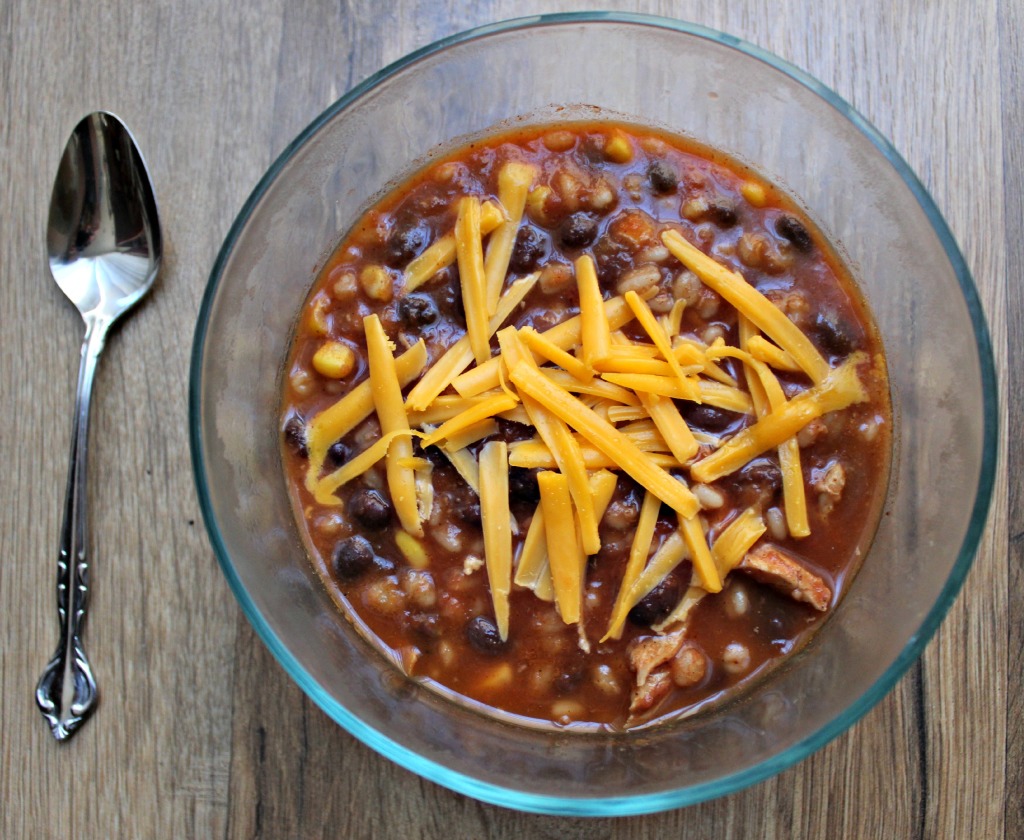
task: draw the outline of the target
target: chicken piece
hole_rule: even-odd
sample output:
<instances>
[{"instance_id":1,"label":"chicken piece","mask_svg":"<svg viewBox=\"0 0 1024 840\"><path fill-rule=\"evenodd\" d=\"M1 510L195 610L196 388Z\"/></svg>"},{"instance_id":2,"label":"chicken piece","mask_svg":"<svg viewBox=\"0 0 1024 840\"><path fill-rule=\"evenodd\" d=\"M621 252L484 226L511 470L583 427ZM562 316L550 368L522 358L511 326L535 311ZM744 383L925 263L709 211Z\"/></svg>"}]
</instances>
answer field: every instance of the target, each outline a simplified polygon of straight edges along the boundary
<instances>
[{"instance_id":1,"label":"chicken piece","mask_svg":"<svg viewBox=\"0 0 1024 840\"><path fill-rule=\"evenodd\" d=\"M637 674L636 685L642 688L653 671L673 658L682 646L685 627L668 634L644 638L631 646L629 653L630 666Z\"/></svg>"},{"instance_id":2,"label":"chicken piece","mask_svg":"<svg viewBox=\"0 0 1024 840\"><path fill-rule=\"evenodd\" d=\"M825 422L820 418L814 418L802 429L797 434L797 440L800 448L805 448L809 447L827 435L829 430Z\"/></svg>"},{"instance_id":3,"label":"chicken piece","mask_svg":"<svg viewBox=\"0 0 1024 840\"><path fill-rule=\"evenodd\" d=\"M647 638L636 644L630 652L630 664L637 672L637 682L631 697L630 714L635 716L651 710L667 696L673 686L688 688L698 684L704 679L708 666L707 657L697 644L684 640L685 628L681 628L668 635Z\"/></svg>"},{"instance_id":4,"label":"chicken piece","mask_svg":"<svg viewBox=\"0 0 1024 840\"><path fill-rule=\"evenodd\" d=\"M758 581L768 585L798 601L807 603L816 609L823 612L827 610L832 596L831 590L822 578L808 569L803 563L787 552L770 543L763 543L756 546L748 552L737 568Z\"/></svg>"},{"instance_id":5,"label":"chicken piece","mask_svg":"<svg viewBox=\"0 0 1024 840\"><path fill-rule=\"evenodd\" d=\"M651 672L643 685L633 689L630 708L630 716L632 717L642 714L651 710L667 696L672 686L672 677L667 669Z\"/></svg>"},{"instance_id":6,"label":"chicken piece","mask_svg":"<svg viewBox=\"0 0 1024 840\"><path fill-rule=\"evenodd\" d=\"M837 501L841 498L846 482L846 471L840 462L835 461L828 468L814 478L812 485L814 489L831 497Z\"/></svg>"},{"instance_id":7,"label":"chicken piece","mask_svg":"<svg viewBox=\"0 0 1024 840\"><path fill-rule=\"evenodd\" d=\"M827 469L817 471L812 481L812 488L818 492L818 505L822 516L829 516L839 502L846 484L846 473L842 464L837 461L830 464Z\"/></svg>"}]
</instances>

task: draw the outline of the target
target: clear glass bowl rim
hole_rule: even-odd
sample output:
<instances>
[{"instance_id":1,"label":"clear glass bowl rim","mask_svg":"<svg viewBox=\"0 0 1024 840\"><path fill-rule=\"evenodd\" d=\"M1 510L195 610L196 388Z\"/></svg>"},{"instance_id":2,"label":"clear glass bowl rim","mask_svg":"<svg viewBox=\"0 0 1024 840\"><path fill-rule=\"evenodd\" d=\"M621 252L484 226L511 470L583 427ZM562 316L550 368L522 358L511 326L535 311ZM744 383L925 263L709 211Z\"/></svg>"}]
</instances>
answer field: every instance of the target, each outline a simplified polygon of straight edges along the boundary
<instances>
[{"instance_id":1,"label":"clear glass bowl rim","mask_svg":"<svg viewBox=\"0 0 1024 840\"><path fill-rule=\"evenodd\" d=\"M247 618L267 647L301 689L344 729L377 752L406 769L446 787L485 802L524 811L557 815L622 816L649 813L685 806L733 793L778 773L807 757L852 726L883 698L921 654L957 596L975 556L988 516L998 458L998 391L991 341L981 301L969 270L953 236L930 195L901 155L869 122L835 92L798 67L740 38L694 23L650 15L615 12L573 12L522 17L473 28L433 42L397 60L361 82L322 112L285 148L257 184L236 217L214 263L198 315L190 367L189 418L192 464L203 519L219 564ZM215 520L205 476L200 416L203 346L214 301L227 260L257 204L291 158L331 119L380 83L422 59L455 45L519 29L573 23L614 23L656 27L706 39L740 51L780 71L819 96L855 126L888 161L915 198L933 228L956 275L973 325L982 381L984 428L983 456L968 529L948 579L919 628L881 678L824 727L765 762L704 784L645 795L579 799L534 794L483 783L409 750L363 722L332 698L293 657L260 614L238 577Z\"/></svg>"}]
</instances>

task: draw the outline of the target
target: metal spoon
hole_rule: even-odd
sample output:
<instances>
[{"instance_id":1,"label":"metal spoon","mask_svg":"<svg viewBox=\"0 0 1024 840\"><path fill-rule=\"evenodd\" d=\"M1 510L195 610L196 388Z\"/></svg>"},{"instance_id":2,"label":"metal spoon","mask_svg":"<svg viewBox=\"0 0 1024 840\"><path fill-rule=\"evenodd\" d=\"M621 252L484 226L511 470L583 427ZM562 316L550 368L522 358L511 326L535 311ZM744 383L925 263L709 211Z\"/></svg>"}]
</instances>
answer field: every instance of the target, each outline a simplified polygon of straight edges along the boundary
<instances>
[{"instance_id":1,"label":"metal spoon","mask_svg":"<svg viewBox=\"0 0 1024 840\"><path fill-rule=\"evenodd\" d=\"M86 477L89 411L95 371L109 327L142 298L154 282L162 258L162 241L155 200L146 166L129 131L115 115L97 111L85 117L74 129L62 157L52 192L47 231L47 248L51 273L58 286L80 311L85 324L71 441L70 461L57 574L57 605L60 624L60 641L36 688L36 701L57 741L69 738L92 712L97 700L97 687L80 639L88 595L88 559Z\"/></svg>"}]
</instances>

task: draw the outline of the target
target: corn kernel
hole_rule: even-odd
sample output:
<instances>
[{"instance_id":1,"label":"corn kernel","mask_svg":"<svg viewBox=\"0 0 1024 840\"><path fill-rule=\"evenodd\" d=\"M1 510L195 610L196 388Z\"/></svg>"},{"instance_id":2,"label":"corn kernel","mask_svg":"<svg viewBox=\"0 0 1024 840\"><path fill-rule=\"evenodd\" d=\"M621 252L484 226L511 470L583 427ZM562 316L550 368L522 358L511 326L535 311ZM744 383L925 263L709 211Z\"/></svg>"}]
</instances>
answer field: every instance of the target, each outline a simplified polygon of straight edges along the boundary
<instances>
[{"instance_id":1,"label":"corn kernel","mask_svg":"<svg viewBox=\"0 0 1024 840\"><path fill-rule=\"evenodd\" d=\"M315 335L323 336L328 334L329 328L327 317L327 309L329 305L329 301L327 297L321 294L314 299L309 308L308 319L308 327L310 332Z\"/></svg>"},{"instance_id":2,"label":"corn kernel","mask_svg":"<svg viewBox=\"0 0 1024 840\"><path fill-rule=\"evenodd\" d=\"M385 268L379 265L368 265L362 270L359 279L364 292L369 298L381 302L389 302L393 295L393 284L391 276Z\"/></svg>"},{"instance_id":3,"label":"corn kernel","mask_svg":"<svg viewBox=\"0 0 1024 840\"><path fill-rule=\"evenodd\" d=\"M503 662L484 674L477 684L477 689L485 691L492 691L501 689L511 685L514 675L511 665L507 662Z\"/></svg>"},{"instance_id":4,"label":"corn kernel","mask_svg":"<svg viewBox=\"0 0 1024 840\"><path fill-rule=\"evenodd\" d=\"M336 341L329 341L322 344L313 355L312 364L315 370L321 375L331 379L342 379L349 375L354 369L356 360L354 351L347 345Z\"/></svg>"},{"instance_id":5,"label":"corn kernel","mask_svg":"<svg viewBox=\"0 0 1024 840\"><path fill-rule=\"evenodd\" d=\"M763 207L767 201L766 191L762 185L753 181L747 181L742 184L741 189L741 193L750 204L756 207Z\"/></svg>"},{"instance_id":6,"label":"corn kernel","mask_svg":"<svg viewBox=\"0 0 1024 840\"><path fill-rule=\"evenodd\" d=\"M546 204L548 198L552 193L551 187L546 186L537 186L528 193L527 200L527 211L533 220L539 223L545 223L549 221L547 213Z\"/></svg>"},{"instance_id":7,"label":"corn kernel","mask_svg":"<svg viewBox=\"0 0 1024 840\"><path fill-rule=\"evenodd\" d=\"M614 133L606 142L604 148L604 153L607 158L613 162L622 164L630 162L633 158L633 149L628 139L622 133Z\"/></svg>"},{"instance_id":8,"label":"corn kernel","mask_svg":"<svg viewBox=\"0 0 1024 840\"><path fill-rule=\"evenodd\" d=\"M429 565L429 558L422 544L413 536L403 530L398 530L395 535L395 543L411 567L420 570L427 568Z\"/></svg>"}]
</instances>

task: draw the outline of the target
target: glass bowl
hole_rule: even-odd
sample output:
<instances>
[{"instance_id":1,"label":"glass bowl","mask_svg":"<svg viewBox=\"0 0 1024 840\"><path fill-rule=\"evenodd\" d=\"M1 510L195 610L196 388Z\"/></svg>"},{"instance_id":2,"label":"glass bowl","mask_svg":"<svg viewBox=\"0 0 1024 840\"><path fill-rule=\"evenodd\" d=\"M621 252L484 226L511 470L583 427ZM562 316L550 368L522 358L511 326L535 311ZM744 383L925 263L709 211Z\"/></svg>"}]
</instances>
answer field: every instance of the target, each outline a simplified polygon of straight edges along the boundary
<instances>
[{"instance_id":1,"label":"glass bowl","mask_svg":"<svg viewBox=\"0 0 1024 840\"><path fill-rule=\"evenodd\" d=\"M626 815L678 807L735 791L791 766L845 730L881 699L921 652L962 585L985 525L996 458L996 389L991 349L978 296L962 256L932 200L895 150L845 102L805 73L735 38L689 24L633 15L571 14L510 21L460 34L419 50L362 83L319 116L275 161L241 210L213 267L197 324L191 370L190 424L197 488L212 545L235 594L256 631L299 686L337 722L381 754L416 773L475 798L519 809L559 814ZM873 310L887 348L896 430L890 486L879 530L859 575L811 644L742 699L691 719L631 733L599 735L525 729L474 713L408 680L353 632L322 587L303 548L282 477L278 427L282 367L296 317L321 262L375 196L453 141L518 121L538 122L603 115L666 128L724 150L782 187L800 202L849 262Z\"/></svg>"}]
</instances>

